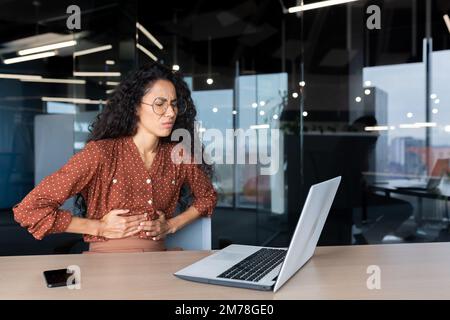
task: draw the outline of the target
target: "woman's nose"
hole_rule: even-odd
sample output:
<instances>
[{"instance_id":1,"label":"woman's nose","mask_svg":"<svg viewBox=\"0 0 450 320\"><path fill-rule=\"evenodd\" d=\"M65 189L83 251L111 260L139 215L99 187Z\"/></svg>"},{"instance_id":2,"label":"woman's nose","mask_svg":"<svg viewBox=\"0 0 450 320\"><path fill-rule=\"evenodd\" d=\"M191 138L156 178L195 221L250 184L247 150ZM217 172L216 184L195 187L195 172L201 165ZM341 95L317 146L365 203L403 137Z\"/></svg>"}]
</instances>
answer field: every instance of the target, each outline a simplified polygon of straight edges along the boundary
<instances>
[{"instance_id":1,"label":"woman's nose","mask_svg":"<svg viewBox=\"0 0 450 320\"><path fill-rule=\"evenodd\" d=\"M174 117L175 115L176 114L173 106L169 104L165 113L165 116Z\"/></svg>"}]
</instances>

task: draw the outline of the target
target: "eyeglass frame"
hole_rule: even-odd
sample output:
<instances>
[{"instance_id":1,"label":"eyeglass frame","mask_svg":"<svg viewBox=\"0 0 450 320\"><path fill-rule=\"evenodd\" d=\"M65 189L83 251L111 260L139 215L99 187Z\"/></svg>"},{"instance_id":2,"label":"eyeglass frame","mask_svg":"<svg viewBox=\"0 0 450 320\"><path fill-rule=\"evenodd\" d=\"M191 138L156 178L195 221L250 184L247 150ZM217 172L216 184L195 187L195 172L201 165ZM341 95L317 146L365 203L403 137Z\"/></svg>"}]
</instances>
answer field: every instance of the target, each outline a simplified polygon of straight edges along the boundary
<instances>
[{"instance_id":1,"label":"eyeglass frame","mask_svg":"<svg viewBox=\"0 0 450 320\"><path fill-rule=\"evenodd\" d=\"M175 108L171 103L170 104L168 99L161 97L156 97L153 102L152 104L141 101L141 103L146 105L151 106L154 113L160 116L162 116L167 112L169 104L171 106L173 110L176 115L180 115L184 113L185 113L187 108L185 108L183 112L180 112L180 108L178 105L178 100L175 101L177 101L177 105ZM164 100L164 104L165 108L163 113L161 113L161 114L155 111L154 105L157 99ZM176 112L175 110L176 107Z\"/></svg>"}]
</instances>

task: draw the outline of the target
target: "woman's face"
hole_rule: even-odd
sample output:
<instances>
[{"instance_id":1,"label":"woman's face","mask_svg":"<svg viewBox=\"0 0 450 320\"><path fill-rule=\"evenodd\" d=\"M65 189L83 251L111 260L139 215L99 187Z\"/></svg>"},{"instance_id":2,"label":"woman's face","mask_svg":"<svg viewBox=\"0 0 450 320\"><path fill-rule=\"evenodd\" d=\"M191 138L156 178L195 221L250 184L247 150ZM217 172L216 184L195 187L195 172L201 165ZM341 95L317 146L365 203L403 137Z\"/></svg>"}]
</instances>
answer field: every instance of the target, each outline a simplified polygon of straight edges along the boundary
<instances>
[{"instance_id":1,"label":"woman's face","mask_svg":"<svg viewBox=\"0 0 450 320\"><path fill-rule=\"evenodd\" d=\"M142 129L158 137L166 137L170 135L177 116L177 109L173 106L177 106L177 100L175 87L170 81L164 80L156 80L142 99L141 103L137 110L137 113L139 118L138 125L139 129Z\"/></svg>"}]
</instances>

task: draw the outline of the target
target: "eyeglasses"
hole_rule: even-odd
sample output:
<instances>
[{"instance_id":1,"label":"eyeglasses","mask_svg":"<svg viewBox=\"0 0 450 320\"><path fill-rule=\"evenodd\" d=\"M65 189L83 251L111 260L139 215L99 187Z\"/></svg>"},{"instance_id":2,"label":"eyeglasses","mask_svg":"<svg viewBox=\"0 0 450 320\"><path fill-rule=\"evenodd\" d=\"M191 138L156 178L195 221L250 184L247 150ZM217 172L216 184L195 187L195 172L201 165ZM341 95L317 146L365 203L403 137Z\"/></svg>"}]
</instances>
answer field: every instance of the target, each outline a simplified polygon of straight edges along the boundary
<instances>
[{"instance_id":1,"label":"eyeglasses","mask_svg":"<svg viewBox=\"0 0 450 320\"><path fill-rule=\"evenodd\" d=\"M143 104L147 105L152 106L154 112L159 115L164 115L167 111L169 104L170 104L175 114L179 115L185 113L186 109L185 105L176 101L174 102L168 103L170 102L166 99L164 98L156 97L152 104L141 102Z\"/></svg>"}]
</instances>

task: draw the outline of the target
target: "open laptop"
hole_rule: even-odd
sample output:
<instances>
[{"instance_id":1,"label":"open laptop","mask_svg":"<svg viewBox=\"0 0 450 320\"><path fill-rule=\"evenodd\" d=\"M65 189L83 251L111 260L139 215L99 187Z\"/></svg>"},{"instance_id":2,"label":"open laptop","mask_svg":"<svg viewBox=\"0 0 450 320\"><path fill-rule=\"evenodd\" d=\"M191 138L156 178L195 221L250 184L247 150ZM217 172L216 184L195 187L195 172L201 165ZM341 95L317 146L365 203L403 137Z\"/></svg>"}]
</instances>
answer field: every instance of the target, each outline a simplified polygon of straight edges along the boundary
<instances>
[{"instance_id":1,"label":"open laptop","mask_svg":"<svg viewBox=\"0 0 450 320\"><path fill-rule=\"evenodd\" d=\"M392 185L398 189L421 190L428 191L432 191L436 190L439 186L443 177L445 171L448 165L448 159L438 159L433 167L431 174L427 177L427 181L420 183L416 180L408 181L398 181Z\"/></svg>"},{"instance_id":2,"label":"open laptop","mask_svg":"<svg viewBox=\"0 0 450 320\"><path fill-rule=\"evenodd\" d=\"M337 177L327 181L313 185L310 189L294 233L288 248L263 247L244 245L231 245L178 271L174 275L182 279L205 283L237 287L269 291L273 290L275 292L313 256L317 243L340 183L341 177Z\"/></svg>"}]
</instances>

